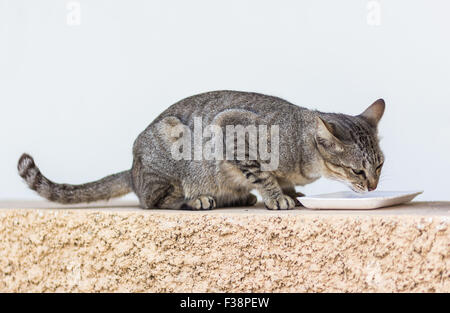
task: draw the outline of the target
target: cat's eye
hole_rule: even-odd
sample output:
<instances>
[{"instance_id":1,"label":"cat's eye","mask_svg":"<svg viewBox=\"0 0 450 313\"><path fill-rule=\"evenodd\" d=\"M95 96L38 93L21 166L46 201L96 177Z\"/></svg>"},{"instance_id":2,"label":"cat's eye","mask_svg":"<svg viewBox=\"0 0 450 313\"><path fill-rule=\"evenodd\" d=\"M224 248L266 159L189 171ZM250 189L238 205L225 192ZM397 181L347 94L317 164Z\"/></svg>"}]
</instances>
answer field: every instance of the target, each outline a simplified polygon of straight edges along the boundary
<instances>
[{"instance_id":1,"label":"cat's eye","mask_svg":"<svg viewBox=\"0 0 450 313\"><path fill-rule=\"evenodd\" d=\"M357 175L361 176L366 177L364 170L358 170L352 169L353 173L356 175Z\"/></svg>"}]
</instances>

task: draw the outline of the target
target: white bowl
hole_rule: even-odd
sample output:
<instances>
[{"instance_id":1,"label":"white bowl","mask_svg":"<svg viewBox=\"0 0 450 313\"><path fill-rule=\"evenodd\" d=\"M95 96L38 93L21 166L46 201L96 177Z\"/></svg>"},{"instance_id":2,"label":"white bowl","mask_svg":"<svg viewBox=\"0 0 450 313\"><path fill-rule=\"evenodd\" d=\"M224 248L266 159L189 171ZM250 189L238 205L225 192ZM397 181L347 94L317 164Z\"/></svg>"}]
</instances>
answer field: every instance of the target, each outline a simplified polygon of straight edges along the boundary
<instances>
[{"instance_id":1,"label":"white bowl","mask_svg":"<svg viewBox=\"0 0 450 313\"><path fill-rule=\"evenodd\" d=\"M361 194L350 191L344 191L340 192L311 196L299 197L298 199L303 206L310 209L374 209L396 205L408 202L424 191L375 191Z\"/></svg>"}]
</instances>

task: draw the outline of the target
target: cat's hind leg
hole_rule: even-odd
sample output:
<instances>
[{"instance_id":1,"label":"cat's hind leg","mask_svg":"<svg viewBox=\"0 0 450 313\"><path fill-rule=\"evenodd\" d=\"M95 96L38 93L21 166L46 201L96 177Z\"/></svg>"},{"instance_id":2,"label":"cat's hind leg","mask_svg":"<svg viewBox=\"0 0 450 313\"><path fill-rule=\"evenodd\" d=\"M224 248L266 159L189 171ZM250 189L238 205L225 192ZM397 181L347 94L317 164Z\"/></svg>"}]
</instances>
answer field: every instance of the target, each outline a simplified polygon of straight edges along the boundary
<instances>
[{"instance_id":1,"label":"cat's hind leg","mask_svg":"<svg viewBox=\"0 0 450 313\"><path fill-rule=\"evenodd\" d=\"M190 198L187 199L181 184L177 182L168 180L159 176L155 173L147 173L145 174L139 173L141 179L135 180L135 188L142 207L146 209L156 208L167 209L201 210L208 210L216 207L216 201L214 197L206 195L202 195Z\"/></svg>"},{"instance_id":2,"label":"cat's hind leg","mask_svg":"<svg viewBox=\"0 0 450 313\"><path fill-rule=\"evenodd\" d=\"M148 189L144 194L142 203L144 208L176 209L189 210L210 210L216 207L216 201L214 197L210 196L200 196L193 199L186 199L181 189L181 186L170 184L157 184L153 181L153 188Z\"/></svg>"},{"instance_id":3,"label":"cat's hind leg","mask_svg":"<svg viewBox=\"0 0 450 313\"><path fill-rule=\"evenodd\" d=\"M223 195L219 198L218 205L218 206L223 207L241 207L254 206L257 202L257 197L251 193L247 192L245 193L235 193L223 196Z\"/></svg>"},{"instance_id":4,"label":"cat's hind leg","mask_svg":"<svg viewBox=\"0 0 450 313\"><path fill-rule=\"evenodd\" d=\"M152 168L144 166L140 158L135 158L132 170L133 187L134 191L138 197L142 208L147 209L157 208L178 209L180 208L184 201L184 195L182 187L180 183L174 180L172 180L163 175L156 170Z\"/></svg>"},{"instance_id":5,"label":"cat's hind leg","mask_svg":"<svg viewBox=\"0 0 450 313\"><path fill-rule=\"evenodd\" d=\"M193 199L187 200L186 200L181 204L180 209L187 210L210 210L214 208L216 208L217 204L215 198L211 196L206 195L202 195Z\"/></svg>"},{"instance_id":6,"label":"cat's hind leg","mask_svg":"<svg viewBox=\"0 0 450 313\"><path fill-rule=\"evenodd\" d=\"M148 182L148 187L144 190L142 190L137 194L142 207L146 209L158 208L167 209L179 209L184 202L183 194L179 191L179 187L175 185L169 183L165 181L152 180Z\"/></svg>"}]
</instances>

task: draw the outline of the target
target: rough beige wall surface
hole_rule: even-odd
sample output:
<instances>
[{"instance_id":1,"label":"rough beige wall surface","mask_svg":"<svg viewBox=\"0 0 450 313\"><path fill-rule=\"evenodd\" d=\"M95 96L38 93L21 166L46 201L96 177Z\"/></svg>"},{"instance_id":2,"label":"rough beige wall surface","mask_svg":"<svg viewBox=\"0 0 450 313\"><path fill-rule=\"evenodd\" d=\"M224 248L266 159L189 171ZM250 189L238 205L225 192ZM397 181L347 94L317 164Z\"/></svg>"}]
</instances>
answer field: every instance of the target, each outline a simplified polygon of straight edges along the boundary
<instances>
[{"instance_id":1,"label":"rough beige wall surface","mask_svg":"<svg viewBox=\"0 0 450 313\"><path fill-rule=\"evenodd\" d=\"M44 202L0 202L0 219L0 292L294 292L450 292L449 267L450 263L449 252L450 242L448 225L450 202L417 203L372 211L325 211L299 210L274 212L259 208L219 209L205 212L154 210L142 210L127 202L114 201L108 204L102 203L86 208L58 206Z\"/></svg>"}]
</instances>

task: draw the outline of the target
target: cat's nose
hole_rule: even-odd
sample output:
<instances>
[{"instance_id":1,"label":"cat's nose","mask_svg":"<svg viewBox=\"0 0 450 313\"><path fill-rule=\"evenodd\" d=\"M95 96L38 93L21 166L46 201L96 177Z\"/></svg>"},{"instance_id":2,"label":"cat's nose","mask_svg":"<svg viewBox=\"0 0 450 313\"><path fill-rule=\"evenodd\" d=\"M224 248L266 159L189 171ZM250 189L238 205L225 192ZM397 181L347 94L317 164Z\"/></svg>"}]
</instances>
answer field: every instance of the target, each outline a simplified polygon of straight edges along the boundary
<instances>
[{"instance_id":1,"label":"cat's nose","mask_svg":"<svg viewBox=\"0 0 450 313\"><path fill-rule=\"evenodd\" d=\"M377 187L378 181L376 180L369 180L367 185L368 191L372 191L376 189Z\"/></svg>"}]
</instances>

